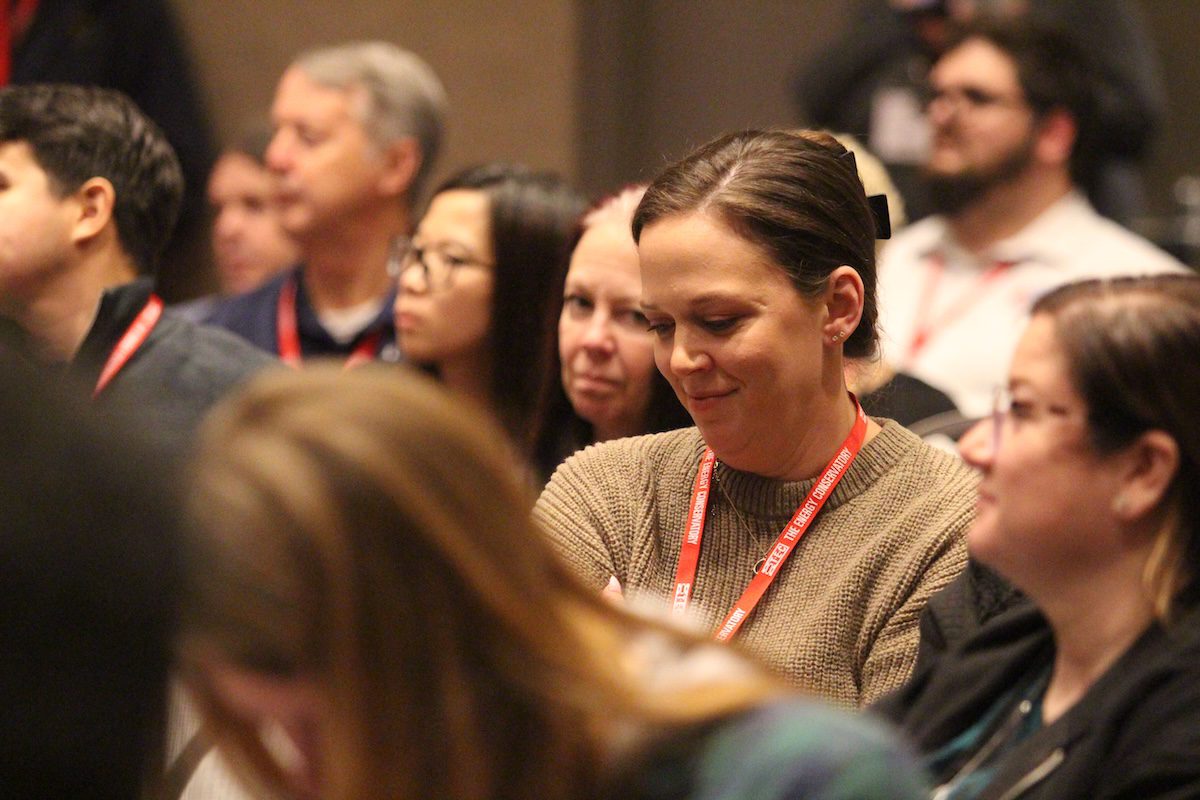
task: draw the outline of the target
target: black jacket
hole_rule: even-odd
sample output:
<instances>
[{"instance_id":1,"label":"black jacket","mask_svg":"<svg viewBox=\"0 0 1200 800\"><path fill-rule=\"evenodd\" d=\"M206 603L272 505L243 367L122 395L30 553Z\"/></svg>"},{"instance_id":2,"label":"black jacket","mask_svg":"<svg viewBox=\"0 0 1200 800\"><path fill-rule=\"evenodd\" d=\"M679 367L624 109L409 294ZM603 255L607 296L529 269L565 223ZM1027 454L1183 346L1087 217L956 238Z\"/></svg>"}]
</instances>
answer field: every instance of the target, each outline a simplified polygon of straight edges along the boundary
<instances>
[{"instance_id":1,"label":"black jacket","mask_svg":"<svg viewBox=\"0 0 1200 800\"><path fill-rule=\"evenodd\" d=\"M146 339L98 397L94 405L103 413L114 409L140 425L146 435L172 454L180 454L186 449L204 414L225 394L262 369L280 363L232 334L177 318L167 310ZM67 369L67 378L75 390L89 396L112 350L151 296L151 281L144 279L105 291L95 320L79 350Z\"/></svg>"},{"instance_id":2,"label":"black jacket","mask_svg":"<svg viewBox=\"0 0 1200 800\"><path fill-rule=\"evenodd\" d=\"M1131 800L1200 798L1200 610L1194 604L1180 612L1168 629L1154 625L1114 664L1068 712L1021 743L1005 757L981 799ZM871 710L896 722L923 754L933 753L980 719L1005 692L1052 661L1055 648L1049 625L1030 601L1025 601L989 621L970 639L928 661L908 685L874 705ZM945 775L934 776L936 784L948 779L960 764L953 764Z\"/></svg>"}]
</instances>

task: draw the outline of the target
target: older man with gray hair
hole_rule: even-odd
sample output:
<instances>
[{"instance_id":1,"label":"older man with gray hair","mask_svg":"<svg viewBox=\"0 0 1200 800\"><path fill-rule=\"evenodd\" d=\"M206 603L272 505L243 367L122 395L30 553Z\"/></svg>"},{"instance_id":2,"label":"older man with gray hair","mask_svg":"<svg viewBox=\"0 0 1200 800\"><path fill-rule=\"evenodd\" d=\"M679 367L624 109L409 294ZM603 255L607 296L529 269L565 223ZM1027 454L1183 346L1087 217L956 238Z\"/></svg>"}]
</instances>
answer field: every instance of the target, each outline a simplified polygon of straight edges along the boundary
<instances>
[{"instance_id":1,"label":"older man with gray hair","mask_svg":"<svg viewBox=\"0 0 1200 800\"><path fill-rule=\"evenodd\" d=\"M270 111L275 132L266 154L267 165L280 176L281 225L301 246L301 263L258 289L223 301L207 321L228 329L295 366L312 356L336 356L353 363L374 359L398 360L392 317L394 285L387 268L395 243L412 229L414 199L428 176L441 143L446 105L444 88L430 67L414 54L387 42L355 42L302 53L283 73Z\"/></svg>"}]
</instances>

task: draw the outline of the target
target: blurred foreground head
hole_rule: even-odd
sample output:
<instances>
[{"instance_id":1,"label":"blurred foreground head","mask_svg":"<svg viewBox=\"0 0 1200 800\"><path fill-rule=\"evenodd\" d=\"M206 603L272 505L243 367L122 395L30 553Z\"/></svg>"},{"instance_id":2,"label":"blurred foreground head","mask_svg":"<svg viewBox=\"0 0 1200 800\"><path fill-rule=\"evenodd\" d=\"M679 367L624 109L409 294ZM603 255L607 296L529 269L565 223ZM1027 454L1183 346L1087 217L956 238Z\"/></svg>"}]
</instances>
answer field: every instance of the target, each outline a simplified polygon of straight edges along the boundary
<instances>
[{"instance_id":1,"label":"blurred foreground head","mask_svg":"<svg viewBox=\"0 0 1200 800\"><path fill-rule=\"evenodd\" d=\"M368 366L348 372L320 368L266 375L215 413L203 435L187 504L194 522L193 585L185 606L184 664L187 677L219 740L247 776L277 790L327 797L575 797L600 769L599 755L620 720L645 719L650 712L634 696L619 652L625 634L643 625L581 586L559 563L530 520L531 498L501 429L426 377L408 371ZM688 718L761 696L762 683L747 682L681 701L677 691L660 692L675 717Z\"/></svg>"},{"instance_id":2,"label":"blurred foreground head","mask_svg":"<svg viewBox=\"0 0 1200 800\"><path fill-rule=\"evenodd\" d=\"M87 420L87 410L66 404L5 359L0 342L0 412L6 430L0 438L0 513L4 520L0 546L0 686L0 786L7 797L138 797L159 760L177 585L175 518L159 461L109 424L101 431Z\"/></svg>"}]
</instances>

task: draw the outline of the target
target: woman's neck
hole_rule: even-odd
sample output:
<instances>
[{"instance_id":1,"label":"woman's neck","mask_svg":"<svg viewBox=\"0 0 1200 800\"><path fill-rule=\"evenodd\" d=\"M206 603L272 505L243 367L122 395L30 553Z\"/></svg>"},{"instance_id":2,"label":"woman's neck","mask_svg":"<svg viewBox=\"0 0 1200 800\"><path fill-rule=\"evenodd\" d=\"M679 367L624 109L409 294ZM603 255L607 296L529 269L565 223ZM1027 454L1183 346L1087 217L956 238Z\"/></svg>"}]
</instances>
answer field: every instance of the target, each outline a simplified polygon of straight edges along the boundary
<instances>
[{"instance_id":1,"label":"woman's neck","mask_svg":"<svg viewBox=\"0 0 1200 800\"><path fill-rule=\"evenodd\" d=\"M615 420L606 424L593 423L592 428L593 439L597 442L607 441L636 435L647 432L648 425L645 420Z\"/></svg>"},{"instance_id":2,"label":"woman's neck","mask_svg":"<svg viewBox=\"0 0 1200 800\"><path fill-rule=\"evenodd\" d=\"M1053 630L1056 650L1052 674L1043 703L1043 719L1049 724L1070 710L1153 623L1155 616L1152 604L1142 582L1143 562L1130 559L1098 572L1094 571L1078 580L1065 579L1055 588L1052 600L1034 597Z\"/></svg>"},{"instance_id":3,"label":"woman's neck","mask_svg":"<svg viewBox=\"0 0 1200 800\"><path fill-rule=\"evenodd\" d=\"M440 380L449 389L462 396L467 397L485 408L495 412L492 375L486 356L479 351L438 362L437 369Z\"/></svg>"},{"instance_id":4,"label":"woman's neck","mask_svg":"<svg viewBox=\"0 0 1200 800\"><path fill-rule=\"evenodd\" d=\"M787 442L787 446L780 445L778 462L765 470L755 469L748 470L767 477L789 481L802 481L816 478L836 454L852 430L858 411L843 386L836 398L831 398L820 410L810 405L804 420L804 429L793 436L780 436L771 444ZM882 429L869 418L863 444L871 440ZM731 466L738 466L730 461Z\"/></svg>"}]
</instances>

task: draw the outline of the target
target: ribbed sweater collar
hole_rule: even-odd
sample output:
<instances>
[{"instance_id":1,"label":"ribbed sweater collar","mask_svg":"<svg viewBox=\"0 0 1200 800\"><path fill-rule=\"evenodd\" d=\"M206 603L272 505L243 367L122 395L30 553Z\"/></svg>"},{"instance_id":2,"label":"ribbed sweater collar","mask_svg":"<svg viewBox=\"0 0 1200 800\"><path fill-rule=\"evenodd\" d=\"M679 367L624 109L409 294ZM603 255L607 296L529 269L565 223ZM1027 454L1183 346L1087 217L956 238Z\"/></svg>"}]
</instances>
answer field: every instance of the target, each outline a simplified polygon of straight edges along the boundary
<instances>
[{"instance_id":1,"label":"ribbed sweater collar","mask_svg":"<svg viewBox=\"0 0 1200 800\"><path fill-rule=\"evenodd\" d=\"M780 481L737 470L719 462L715 471L719 486L718 493L734 504L741 513L783 524L794 513L817 479L796 482ZM907 429L891 420L879 420L882 427L880 432L864 446L826 503L826 510L832 509L850 500L870 487L906 455L919 445L921 440ZM698 463L705 444L698 435L696 458Z\"/></svg>"}]
</instances>

